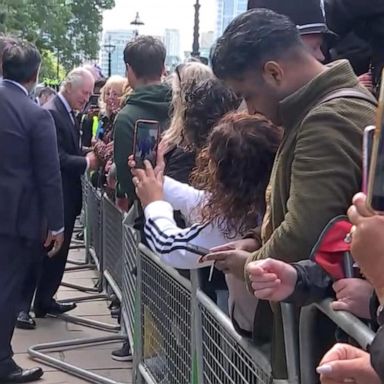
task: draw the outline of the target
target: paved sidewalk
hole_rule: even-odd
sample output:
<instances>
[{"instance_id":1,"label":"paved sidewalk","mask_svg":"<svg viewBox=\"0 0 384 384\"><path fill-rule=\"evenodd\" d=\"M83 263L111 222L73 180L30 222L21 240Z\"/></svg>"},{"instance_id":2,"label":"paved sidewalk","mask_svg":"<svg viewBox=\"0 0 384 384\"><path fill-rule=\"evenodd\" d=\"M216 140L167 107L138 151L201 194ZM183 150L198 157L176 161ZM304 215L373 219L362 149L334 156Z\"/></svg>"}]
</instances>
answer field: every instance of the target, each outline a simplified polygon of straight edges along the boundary
<instances>
[{"instance_id":1,"label":"paved sidewalk","mask_svg":"<svg viewBox=\"0 0 384 384\"><path fill-rule=\"evenodd\" d=\"M15 330L13 341L16 362L25 368L38 365L43 367L45 373L42 380L36 382L43 384L77 384L87 382L30 359L27 353L28 346L42 343L73 339L105 336L110 334L96 330L60 320L51 318L45 319L37 319L37 329L32 331L20 330ZM51 353L51 355L57 357L66 362L75 364L80 367L122 383L132 383L131 372L132 364L117 362L110 358L111 351L120 347L119 343L117 343ZM77 303L78 307L69 313L108 323L114 323L115 320L111 319L108 308L108 303L102 300ZM87 286L92 286L96 279L94 271L88 271L69 272L65 273L64 281ZM84 295L84 293L61 286L57 299L65 299ZM73 250L70 255L70 260L84 260L83 250Z\"/></svg>"}]
</instances>

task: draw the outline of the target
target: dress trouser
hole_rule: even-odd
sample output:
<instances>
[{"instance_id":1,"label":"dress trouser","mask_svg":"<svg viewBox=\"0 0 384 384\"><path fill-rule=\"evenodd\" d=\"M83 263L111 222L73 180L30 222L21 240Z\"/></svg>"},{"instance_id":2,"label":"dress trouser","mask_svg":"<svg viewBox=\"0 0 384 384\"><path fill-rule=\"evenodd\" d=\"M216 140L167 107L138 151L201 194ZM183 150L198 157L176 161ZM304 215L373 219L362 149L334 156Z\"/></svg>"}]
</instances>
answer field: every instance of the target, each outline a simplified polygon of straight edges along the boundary
<instances>
[{"instance_id":1,"label":"dress trouser","mask_svg":"<svg viewBox=\"0 0 384 384\"><path fill-rule=\"evenodd\" d=\"M73 232L76 219L76 216L74 216L65 218L65 223L64 242L59 252L54 256L50 258L45 256L42 265L42 270L36 291L34 307L43 310L49 309L53 302L53 299L59 288L64 274Z\"/></svg>"},{"instance_id":2,"label":"dress trouser","mask_svg":"<svg viewBox=\"0 0 384 384\"><path fill-rule=\"evenodd\" d=\"M25 277L21 292L20 301L18 312L24 312L28 313L31 309L33 298L37 285L39 281L42 270L42 264L45 257L47 257L46 252L43 247L39 247L34 253L28 270Z\"/></svg>"},{"instance_id":3,"label":"dress trouser","mask_svg":"<svg viewBox=\"0 0 384 384\"><path fill-rule=\"evenodd\" d=\"M12 358L13 354L11 346L11 342L16 322L22 285L29 267L33 251L36 245L21 238L13 238L6 236L0 235L0 377L5 376L15 368L15 364Z\"/></svg>"}]
</instances>

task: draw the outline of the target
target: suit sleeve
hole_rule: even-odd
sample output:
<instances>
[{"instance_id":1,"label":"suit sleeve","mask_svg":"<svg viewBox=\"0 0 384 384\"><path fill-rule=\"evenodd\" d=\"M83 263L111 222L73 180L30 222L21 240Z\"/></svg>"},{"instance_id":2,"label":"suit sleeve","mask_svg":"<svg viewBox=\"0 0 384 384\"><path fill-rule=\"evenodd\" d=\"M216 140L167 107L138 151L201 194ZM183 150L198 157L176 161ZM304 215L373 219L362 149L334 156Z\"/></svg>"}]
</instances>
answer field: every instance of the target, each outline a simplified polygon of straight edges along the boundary
<instances>
[{"instance_id":1,"label":"suit sleeve","mask_svg":"<svg viewBox=\"0 0 384 384\"><path fill-rule=\"evenodd\" d=\"M65 171L66 173L75 175L76 176L81 176L86 171L87 165L86 157L69 154L65 149L64 129L60 121L59 117L54 111L50 111L55 122L57 134L57 145L59 153L60 164L61 170Z\"/></svg>"},{"instance_id":2,"label":"suit sleeve","mask_svg":"<svg viewBox=\"0 0 384 384\"><path fill-rule=\"evenodd\" d=\"M128 197L130 201L134 200L136 197L135 192L135 188L133 184L131 171L128 165L128 157L132 155L133 141L133 135L134 127L124 114L120 113L115 120L114 135L114 161L116 165L116 172L118 184L118 189L120 193Z\"/></svg>"},{"instance_id":3,"label":"suit sleeve","mask_svg":"<svg viewBox=\"0 0 384 384\"><path fill-rule=\"evenodd\" d=\"M32 155L34 170L37 180L37 184L39 188L43 207L43 212L47 220L48 230L59 231L64 227L63 206L63 198L59 159L57 148L56 132L53 119L49 113L41 108L36 119L37 123L31 133Z\"/></svg>"},{"instance_id":4,"label":"suit sleeve","mask_svg":"<svg viewBox=\"0 0 384 384\"><path fill-rule=\"evenodd\" d=\"M290 263L307 259L314 245L328 222L335 217L345 213L351 202L353 195L361 188L361 152L363 127L358 127L350 121L363 121L351 113L349 118L330 110L330 105L321 107L304 120L296 138L296 144L294 148L294 158L291 171L289 198L287 202L287 212L284 219L261 249L253 254L250 259L255 260L269 258L279 259ZM361 114L361 108L350 108L352 112ZM367 107L367 121L371 110ZM357 101L348 101L349 104Z\"/></svg>"}]
</instances>

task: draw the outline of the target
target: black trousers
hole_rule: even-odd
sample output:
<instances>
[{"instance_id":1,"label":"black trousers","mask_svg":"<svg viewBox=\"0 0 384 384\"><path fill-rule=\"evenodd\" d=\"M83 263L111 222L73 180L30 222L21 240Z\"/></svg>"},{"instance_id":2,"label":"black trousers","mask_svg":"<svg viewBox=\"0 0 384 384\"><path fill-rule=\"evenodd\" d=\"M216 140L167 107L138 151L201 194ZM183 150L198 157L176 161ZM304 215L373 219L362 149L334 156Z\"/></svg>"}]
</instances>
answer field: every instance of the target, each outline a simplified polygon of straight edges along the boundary
<instances>
[{"instance_id":1,"label":"black trousers","mask_svg":"<svg viewBox=\"0 0 384 384\"><path fill-rule=\"evenodd\" d=\"M15 327L18 310L18 304L20 301L21 288L31 260L36 244L32 243L20 238L12 238L0 235L0 377L6 375L15 368L15 364L12 358L13 354L11 346L11 341Z\"/></svg>"},{"instance_id":2,"label":"black trousers","mask_svg":"<svg viewBox=\"0 0 384 384\"><path fill-rule=\"evenodd\" d=\"M42 265L43 261L47 256L46 252L42 246L38 247L34 253L23 283L22 286L18 311L21 312L25 312L29 313L31 309L33 299L36 288L39 281L42 270Z\"/></svg>"},{"instance_id":3,"label":"black trousers","mask_svg":"<svg viewBox=\"0 0 384 384\"><path fill-rule=\"evenodd\" d=\"M44 257L40 278L37 286L35 298L34 307L42 310L49 309L53 302L53 298L57 292L60 286L64 273L68 255L76 219L76 215L71 217L65 217L65 224L64 241L61 249L56 255L50 258L48 256Z\"/></svg>"}]
</instances>

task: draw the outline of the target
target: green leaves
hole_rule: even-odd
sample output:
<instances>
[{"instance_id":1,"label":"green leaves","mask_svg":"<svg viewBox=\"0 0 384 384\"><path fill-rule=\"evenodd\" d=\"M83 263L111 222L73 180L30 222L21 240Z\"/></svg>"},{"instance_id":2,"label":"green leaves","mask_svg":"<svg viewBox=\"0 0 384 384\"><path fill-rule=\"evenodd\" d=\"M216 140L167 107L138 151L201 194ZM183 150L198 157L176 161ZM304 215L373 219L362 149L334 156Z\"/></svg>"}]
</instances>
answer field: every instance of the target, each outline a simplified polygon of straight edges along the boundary
<instances>
[{"instance_id":1,"label":"green leaves","mask_svg":"<svg viewBox=\"0 0 384 384\"><path fill-rule=\"evenodd\" d=\"M7 32L34 42L40 50L51 52L50 62L57 61L58 56L61 64L67 71L84 61L97 58L99 47L99 39L102 28L102 14L104 10L114 8L115 0L44 0L0 0L0 32Z\"/></svg>"}]
</instances>

